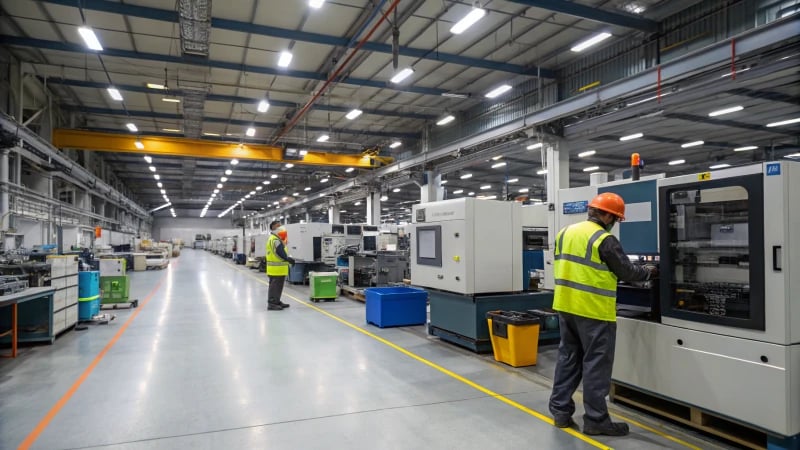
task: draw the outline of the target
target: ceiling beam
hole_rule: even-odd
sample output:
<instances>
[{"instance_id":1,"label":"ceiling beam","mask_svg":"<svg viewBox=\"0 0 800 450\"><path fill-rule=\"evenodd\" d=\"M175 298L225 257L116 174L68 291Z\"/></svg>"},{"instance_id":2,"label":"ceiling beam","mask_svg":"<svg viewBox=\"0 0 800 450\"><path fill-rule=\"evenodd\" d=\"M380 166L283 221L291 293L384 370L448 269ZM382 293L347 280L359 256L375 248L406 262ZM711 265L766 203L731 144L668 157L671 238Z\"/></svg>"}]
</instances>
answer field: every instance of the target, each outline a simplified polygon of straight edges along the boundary
<instances>
[{"instance_id":1,"label":"ceiling beam","mask_svg":"<svg viewBox=\"0 0 800 450\"><path fill-rule=\"evenodd\" d=\"M89 114L138 117L150 119L183 120L183 114L162 113L148 111L128 110L120 110L108 108L90 107L71 105L60 105L61 108L68 111L77 111ZM355 135L374 136L390 138L401 138L415 140L421 136L417 133L410 133L383 131L357 130L337 129L329 129L325 127L317 127L309 126L302 129L314 132L318 132ZM249 127L277 128L281 125L277 123L271 123L214 117L204 117L202 122L215 123L219 123ZM169 135L175 136L180 134L173 133Z\"/></svg>"},{"instance_id":2,"label":"ceiling beam","mask_svg":"<svg viewBox=\"0 0 800 450\"><path fill-rule=\"evenodd\" d=\"M248 65L233 62L208 59L189 55L177 56L154 53L148 53L105 47L103 51L96 52L87 50L83 45L55 41L7 35L0 35L0 44L85 54L93 54L130 59L161 62L175 64L182 64L230 70L238 72L246 72L302 79L327 81L327 74L307 71L285 69L281 70L269 67ZM426 95L441 96L447 90L412 85L398 86L385 81L367 79L351 77L346 77L340 82L345 84Z\"/></svg>"},{"instance_id":3,"label":"ceiling beam","mask_svg":"<svg viewBox=\"0 0 800 450\"><path fill-rule=\"evenodd\" d=\"M132 134L116 134L67 129L55 129L53 133L52 142L55 147L98 151L105 152L147 154L151 156L167 156L212 158L229 160L234 159L280 162L290 162L297 165L315 165L369 168L375 167L374 160L368 156L310 151L299 159L284 159L284 148L258 144L241 144L181 138L170 138L155 136L139 136ZM144 151L136 148L135 143L138 139L144 146Z\"/></svg>"},{"instance_id":4,"label":"ceiling beam","mask_svg":"<svg viewBox=\"0 0 800 450\"><path fill-rule=\"evenodd\" d=\"M625 13L619 12L614 12L594 7L583 5L576 2L560 0L508 0L515 3L561 13L582 19L629 28L651 33L659 31L659 23L648 19Z\"/></svg>"},{"instance_id":5,"label":"ceiling beam","mask_svg":"<svg viewBox=\"0 0 800 450\"><path fill-rule=\"evenodd\" d=\"M183 97L184 93L181 89L162 90L149 88L145 86L127 85L114 83L114 87L122 91L179 97ZM55 77L46 78L48 85L54 84L75 87L82 87L104 89L110 87L109 83L59 78ZM364 108L362 113L390 117L398 117L425 120L432 120L438 116L415 113L407 113ZM230 103L249 104L255 106L263 99L219 94L207 94L206 101L217 101ZM319 110L348 113L353 108L318 103L313 107ZM269 99L270 106L294 108L298 107L298 103ZM44 81L44 77L38 76L40 80Z\"/></svg>"},{"instance_id":6,"label":"ceiling beam","mask_svg":"<svg viewBox=\"0 0 800 450\"><path fill-rule=\"evenodd\" d=\"M233 20L218 18L212 18L211 23L212 28L222 29L231 31L276 37L290 40L341 47L346 47L351 43L349 38L297 30L288 29ZM532 66L528 66L492 61L436 51L429 49L413 48L399 45L398 53L403 56L430 60L511 73L536 76L539 68ZM104 0L82 0L81 5L84 9L167 22L178 23L179 17L177 11L133 5ZM393 54L392 45L379 42L366 42L362 49L378 53ZM78 4L73 0L42 0L43 3L49 3L72 7ZM555 72L542 68L541 73L542 78L555 78Z\"/></svg>"}]
</instances>

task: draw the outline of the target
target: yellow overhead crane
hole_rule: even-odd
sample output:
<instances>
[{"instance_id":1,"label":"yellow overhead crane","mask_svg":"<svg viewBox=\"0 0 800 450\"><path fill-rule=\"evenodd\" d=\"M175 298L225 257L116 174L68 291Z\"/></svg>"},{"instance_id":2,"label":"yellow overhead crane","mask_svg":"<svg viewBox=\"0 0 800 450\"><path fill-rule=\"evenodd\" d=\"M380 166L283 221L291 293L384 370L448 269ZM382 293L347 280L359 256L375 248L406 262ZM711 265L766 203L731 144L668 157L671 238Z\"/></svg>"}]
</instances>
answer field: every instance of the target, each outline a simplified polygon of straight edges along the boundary
<instances>
[{"instance_id":1,"label":"yellow overhead crane","mask_svg":"<svg viewBox=\"0 0 800 450\"><path fill-rule=\"evenodd\" d=\"M195 139L154 136L141 136L68 129L55 129L53 133L52 143L55 147L97 151L128 153L155 156L169 156L224 159L257 160L282 163L287 162L295 164L330 166L340 166L360 168L373 168L393 162L393 158L377 156L369 152L359 155L353 155L311 151L297 159L284 159L284 150L280 147L256 144L235 143ZM136 147L137 140L142 144L142 149Z\"/></svg>"}]
</instances>

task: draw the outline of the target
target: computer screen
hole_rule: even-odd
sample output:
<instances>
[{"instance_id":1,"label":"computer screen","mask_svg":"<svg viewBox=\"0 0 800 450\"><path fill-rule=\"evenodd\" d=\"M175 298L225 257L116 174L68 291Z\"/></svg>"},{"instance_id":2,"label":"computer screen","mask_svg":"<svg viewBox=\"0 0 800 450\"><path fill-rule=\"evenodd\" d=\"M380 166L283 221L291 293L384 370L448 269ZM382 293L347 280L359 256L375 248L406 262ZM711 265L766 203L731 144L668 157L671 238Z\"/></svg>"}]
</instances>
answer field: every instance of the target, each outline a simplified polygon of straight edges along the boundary
<instances>
[{"instance_id":1,"label":"computer screen","mask_svg":"<svg viewBox=\"0 0 800 450\"><path fill-rule=\"evenodd\" d=\"M441 226L426 226L417 228L416 233L417 264L442 267L441 234Z\"/></svg>"},{"instance_id":2,"label":"computer screen","mask_svg":"<svg viewBox=\"0 0 800 450\"><path fill-rule=\"evenodd\" d=\"M347 225L347 235L361 235L361 226L359 225Z\"/></svg>"},{"instance_id":3,"label":"computer screen","mask_svg":"<svg viewBox=\"0 0 800 450\"><path fill-rule=\"evenodd\" d=\"M345 226L344 225L334 224L336 225L332 225L331 230L332 234L344 234L345 230Z\"/></svg>"},{"instance_id":4,"label":"computer screen","mask_svg":"<svg viewBox=\"0 0 800 450\"><path fill-rule=\"evenodd\" d=\"M363 239L363 246L362 251L377 251L377 237L375 236L364 236Z\"/></svg>"}]
</instances>

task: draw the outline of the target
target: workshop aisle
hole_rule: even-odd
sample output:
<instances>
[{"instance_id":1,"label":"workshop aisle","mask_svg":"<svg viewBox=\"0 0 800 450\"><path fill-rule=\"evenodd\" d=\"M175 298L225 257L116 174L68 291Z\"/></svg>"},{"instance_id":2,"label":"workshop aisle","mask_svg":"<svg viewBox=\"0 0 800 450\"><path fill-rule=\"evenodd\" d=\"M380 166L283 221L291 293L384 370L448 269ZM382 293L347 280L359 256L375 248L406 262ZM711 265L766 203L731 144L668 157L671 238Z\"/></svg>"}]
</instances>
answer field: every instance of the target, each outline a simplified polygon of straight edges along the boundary
<instances>
[{"instance_id":1,"label":"workshop aisle","mask_svg":"<svg viewBox=\"0 0 800 450\"><path fill-rule=\"evenodd\" d=\"M244 449L249 448L310 449L437 448L468 449L507 448L570 449L606 448L602 444L573 430L571 435L536 417L534 410L545 413L549 388L539 382L432 340L415 329L378 329L363 326L363 305L348 300L304 307L305 290L287 286L285 301L293 305L287 311L266 311L266 276L233 265L207 252L187 250L165 270L131 274L134 297L140 298L139 310L115 312L118 319L107 326L92 326L86 332L70 331L53 345L25 348L18 360L0 362L0 449L12 449L24 441L39 449L93 448L156 449ZM698 448L632 426L634 433L627 438L599 439L614 448Z\"/></svg>"}]
</instances>

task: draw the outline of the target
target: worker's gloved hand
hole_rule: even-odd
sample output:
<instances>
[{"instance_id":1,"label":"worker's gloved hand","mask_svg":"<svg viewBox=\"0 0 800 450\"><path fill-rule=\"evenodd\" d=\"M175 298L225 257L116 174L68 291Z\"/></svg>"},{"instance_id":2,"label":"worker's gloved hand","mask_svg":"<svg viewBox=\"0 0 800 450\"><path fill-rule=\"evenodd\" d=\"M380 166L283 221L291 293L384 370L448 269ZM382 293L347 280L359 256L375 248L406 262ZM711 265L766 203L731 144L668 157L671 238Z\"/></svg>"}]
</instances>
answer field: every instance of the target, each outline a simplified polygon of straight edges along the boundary
<instances>
[{"instance_id":1,"label":"worker's gloved hand","mask_svg":"<svg viewBox=\"0 0 800 450\"><path fill-rule=\"evenodd\" d=\"M290 263L288 264L294 265L295 263L295 259L290 257L287 261Z\"/></svg>"},{"instance_id":2,"label":"worker's gloved hand","mask_svg":"<svg viewBox=\"0 0 800 450\"><path fill-rule=\"evenodd\" d=\"M646 265L645 267L649 272L650 274L649 279L653 279L658 277L659 275L659 270L657 266L653 265Z\"/></svg>"}]
</instances>

